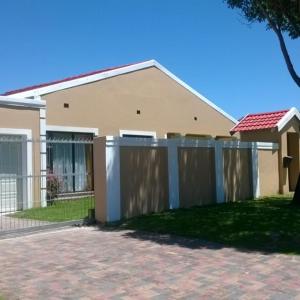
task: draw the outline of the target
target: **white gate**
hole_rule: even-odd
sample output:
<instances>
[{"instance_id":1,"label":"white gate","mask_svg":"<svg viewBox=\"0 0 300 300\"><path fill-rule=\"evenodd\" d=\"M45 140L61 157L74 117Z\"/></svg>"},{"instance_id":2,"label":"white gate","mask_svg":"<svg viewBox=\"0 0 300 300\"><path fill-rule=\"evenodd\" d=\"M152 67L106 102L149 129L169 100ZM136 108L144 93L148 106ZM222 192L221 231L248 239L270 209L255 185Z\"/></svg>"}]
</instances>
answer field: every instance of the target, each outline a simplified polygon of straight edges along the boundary
<instances>
[{"instance_id":1,"label":"white gate","mask_svg":"<svg viewBox=\"0 0 300 300\"><path fill-rule=\"evenodd\" d=\"M11 177L11 175L9 174L1 174L0 181L0 197L1 201L0 212L4 213L7 212L12 212L17 210L17 201L18 197L17 188L17 178L15 177Z\"/></svg>"},{"instance_id":2,"label":"white gate","mask_svg":"<svg viewBox=\"0 0 300 300\"><path fill-rule=\"evenodd\" d=\"M15 136L1 135L0 146L0 213L12 212L23 208L24 193L23 174L22 174L26 161L24 164L24 156L22 151L24 151L24 147L22 147L22 136Z\"/></svg>"}]
</instances>

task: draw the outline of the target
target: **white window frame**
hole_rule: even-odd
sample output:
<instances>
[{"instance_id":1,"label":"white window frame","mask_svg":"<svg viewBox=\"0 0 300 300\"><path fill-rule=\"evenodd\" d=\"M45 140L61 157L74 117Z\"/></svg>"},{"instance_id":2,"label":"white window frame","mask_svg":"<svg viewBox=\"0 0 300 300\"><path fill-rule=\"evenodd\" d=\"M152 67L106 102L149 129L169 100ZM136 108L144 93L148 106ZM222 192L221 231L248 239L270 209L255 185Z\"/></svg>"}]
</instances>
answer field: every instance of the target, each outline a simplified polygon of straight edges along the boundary
<instances>
[{"instance_id":1,"label":"white window frame","mask_svg":"<svg viewBox=\"0 0 300 300\"><path fill-rule=\"evenodd\" d=\"M26 173L28 177L29 178L33 178L33 150L32 131L31 129L27 129L5 128L0 128L0 134L3 135L12 135L25 136L27 140L26 143L26 151L23 150L24 148L22 147L22 169L26 169ZM32 208L33 200L32 194L33 188L33 180L28 180L27 184L27 205L24 205L25 208Z\"/></svg>"},{"instance_id":2,"label":"white window frame","mask_svg":"<svg viewBox=\"0 0 300 300\"><path fill-rule=\"evenodd\" d=\"M79 127L64 126L48 125L47 125L46 127L46 131L59 132L67 132L84 133L93 133L95 137L99 135L99 131L98 128Z\"/></svg>"},{"instance_id":3,"label":"white window frame","mask_svg":"<svg viewBox=\"0 0 300 300\"><path fill-rule=\"evenodd\" d=\"M133 136L135 135L144 136L146 137L151 136L156 139L156 132L154 131L147 131L131 130L120 130L119 133L120 133L120 137L123 137L125 135L133 135Z\"/></svg>"}]
</instances>

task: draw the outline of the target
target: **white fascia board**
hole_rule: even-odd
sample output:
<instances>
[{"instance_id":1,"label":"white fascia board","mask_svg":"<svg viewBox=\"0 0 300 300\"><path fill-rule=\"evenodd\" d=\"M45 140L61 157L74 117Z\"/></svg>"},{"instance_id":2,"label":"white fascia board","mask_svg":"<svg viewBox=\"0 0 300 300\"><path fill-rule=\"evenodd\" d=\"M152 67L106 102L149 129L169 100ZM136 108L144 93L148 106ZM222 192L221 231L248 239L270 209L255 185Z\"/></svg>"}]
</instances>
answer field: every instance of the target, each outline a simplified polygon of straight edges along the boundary
<instances>
[{"instance_id":1,"label":"white fascia board","mask_svg":"<svg viewBox=\"0 0 300 300\"><path fill-rule=\"evenodd\" d=\"M237 120L223 110L208 99L199 93L168 70L156 61L154 60L148 60L150 61L143 62L109 71L84 77L55 84L50 85L45 87L38 88L14 94L13 93L14 97L29 97L43 95L57 91L81 85L86 84L108 78L124 74L151 67L155 67L157 68L174 80L193 94L213 108L224 116L229 119L236 124Z\"/></svg>"},{"instance_id":2,"label":"white fascia board","mask_svg":"<svg viewBox=\"0 0 300 300\"><path fill-rule=\"evenodd\" d=\"M50 125L47 125L46 127L46 131L64 132L68 132L83 133L92 133L96 136L100 135L99 134L99 129L97 128L78 127L64 126Z\"/></svg>"},{"instance_id":3,"label":"white fascia board","mask_svg":"<svg viewBox=\"0 0 300 300\"><path fill-rule=\"evenodd\" d=\"M278 129L278 131L281 131L285 126L294 116L298 118L299 121L300 119L300 114L297 108L293 107L284 115L284 116L276 125Z\"/></svg>"},{"instance_id":4,"label":"white fascia board","mask_svg":"<svg viewBox=\"0 0 300 300\"><path fill-rule=\"evenodd\" d=\"M27 107L32 108L43 108L46 106L46 102L44 100L40 100L28 99L14 97L6 96L0 96L0 105L15 106Z\"/></svg>"},{"instance_id":5,"label":"white fascia board","mask_svg":"<svg viewBox=\"0 0 300 300\"><path fill-rule=\"evenodd\" d=\"M118 68L117 69L104 72L97 74L91 75L76 79L70 80L63 82L47 86L26 91L13 94L14 97L32 97L32 96L36 97L40 95L44 95L50 93L61 90L90 83L108 78L128 73L147 68L155 65L153 60L148 61L144 62L124 67Z\"/></svg>"}]
</instances>

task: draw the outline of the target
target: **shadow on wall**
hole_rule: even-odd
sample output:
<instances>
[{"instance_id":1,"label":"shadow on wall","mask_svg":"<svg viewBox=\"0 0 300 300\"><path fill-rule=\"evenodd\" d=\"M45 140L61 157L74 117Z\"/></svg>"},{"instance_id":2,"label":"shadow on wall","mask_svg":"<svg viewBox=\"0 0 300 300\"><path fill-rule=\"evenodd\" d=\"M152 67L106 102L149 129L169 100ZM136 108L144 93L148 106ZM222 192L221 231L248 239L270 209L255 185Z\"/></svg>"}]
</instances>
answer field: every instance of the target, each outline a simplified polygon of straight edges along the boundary
<instances>
[{"instance_id":1,"label":"shadow on wall","mask_svg":"<svg viewBox=\"0 0 300 300\"><path fill-rule=\"evenodd\" d=\"M169 208L168 155L166 147L138 147L124 146L120 148L120 172L121 206L122 218L128 218L153 212L160 212ZM215 153L213 148L192 148L184 147L178 149L179 193L180 203L180 207L188 207L212 204L216 203ZM252 182L251 149L224 149L223 153L224 187L225 201L228 202L253 198Z\"/></svg>"},{"instance_id":2,"label":"shadow on wall","mask_svg":"<svg viewBox=\"0 0 300 300\"><path fill-rule=\"evenodd\" d=\"M215 165L214 158L214 148L178 148L179 172L179 187L180 207L187 207L198 206L217 203L216 202Z\"/></svg>"},{"instance_id":3,"label":"shadow on wall","mask_svg":"<svg viewBox=\"0 0 300 300\"><path fill-rule=\"evenodd\" d=\"M232 149L223 149L223 159L224 181L224 193L226 202L241 200L251 199L253 198L252 179L251 153L251 149Z\"/></svg>"},{"instance_id":4,"label":"shadow on wall","mask_svg":"<svg viewBox=\"0 0 300 300\"><path fill-rule=\"evenodd\" d=\"M121 205L122 217L128 218L130 217L153 212L159 212L169 208L168 175L168 166L167 149L163 147L146 147L120 147L120 170L121 192Z\"/></svg>"}]
</instances>

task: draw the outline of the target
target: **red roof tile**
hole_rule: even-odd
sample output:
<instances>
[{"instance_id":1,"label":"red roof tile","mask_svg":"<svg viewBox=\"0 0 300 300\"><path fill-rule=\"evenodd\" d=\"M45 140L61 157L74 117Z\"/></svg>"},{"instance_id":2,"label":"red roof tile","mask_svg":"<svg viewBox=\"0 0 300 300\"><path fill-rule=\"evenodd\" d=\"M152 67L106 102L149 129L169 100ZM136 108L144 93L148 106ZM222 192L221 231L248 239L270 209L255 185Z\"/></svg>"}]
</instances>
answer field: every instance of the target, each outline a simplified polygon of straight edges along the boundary
<instances>
[{"instance_id":1,"label":"red roof tile","mask_svg":"<svg viewBox=\"0 0 300 300\"><path fill-rule=\"evenodd\" d=\"M277 124L285 115L289 110L281 110L281 111L253 114L249 114L244 117L240 121L230 132L232 133L244 131L248 131L259 130L264 129L275 128Z\"/></svg>"},{"instance_id":2,"label":"red roof tile","mask_svg":"<svg viewBox=\"0 0 300 300\"><path fill-rule=\"evenodd\" d=\"M90 72L62 79L49 82L26 87L14 90L8 91L3 94L3 96L6 96L14 94L31 90L48 86L64 82L85 77L92 75L98 74L113 70L118 69L129 66L137 64L138 63L134 63L132 64L128 64L115 67L108 68Z\"/></svg>"}]
</instances>

